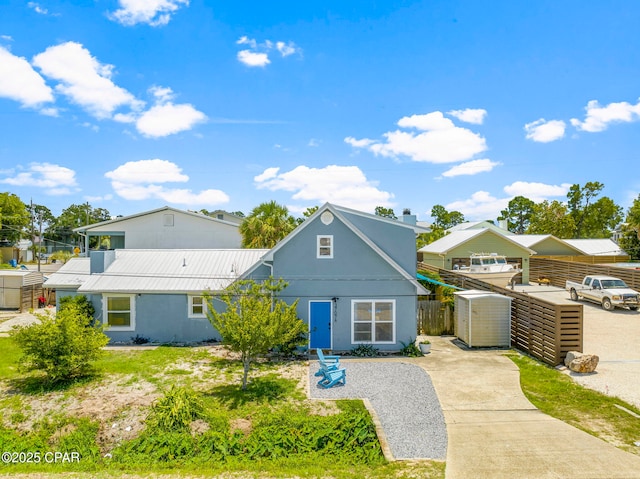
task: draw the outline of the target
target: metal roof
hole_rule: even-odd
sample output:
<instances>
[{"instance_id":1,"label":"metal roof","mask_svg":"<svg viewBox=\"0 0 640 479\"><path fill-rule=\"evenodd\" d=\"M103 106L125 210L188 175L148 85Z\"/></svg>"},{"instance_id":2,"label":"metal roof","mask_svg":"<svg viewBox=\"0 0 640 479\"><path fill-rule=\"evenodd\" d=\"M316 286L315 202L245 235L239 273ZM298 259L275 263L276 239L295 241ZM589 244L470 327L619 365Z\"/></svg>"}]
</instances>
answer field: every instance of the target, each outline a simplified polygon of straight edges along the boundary
<instances>
[{"instance_id":1,"label":"metal roof","mask_svg":"<svg viewBox=\"0 0 640 479\"><path fill-rule=\"evenodd\" d=\"M83 257L79 257L75 258L71 258L55 272L49 275L44 285L47 289L64 288L68 289L78 287L88 279L90 275L90 262L89 258Z\"/></svg>"},{"instance_id":2,"label":"metal roof","mask_svg":"<svg viewBox=\"0 0 640 479\"><path fill-rule=\"evenodd\" d=\"M626 255L627 253L620 248L613 240L609 239L565 239L564 241L575 248L581 250L585 255L596 256L611 256Z\"/></svg>"},{"instance_id":3,"label":"metal roof","mask_svg":"<svg viewBox=\"0 0 640 479\"><path fill-rule=\"evenodd\" d=\"M205 290L218 291L223 290L253 265L257 263L268 250L257 249L149 250L125 250L115 250L115 259L107 268L104 273L90 275L89 279L80 286L79 292L176 293L201 292Z\"/></svg>"},{"instance_id":4,"label":"metal roof","mask_svg":"<svg viewBox=\"0 0 640 479\"><path fill-rule=\"evenodd\" d=\"M423 253L446 254L451 250L469 241L474 238L483 234L492 234L527 250L531 255L536 253L526 246L518 242L510 235L505 235L492 228L482 228L480 229L474 229L454 231L435 241L422 247L418 251Z\"/></svg>"}]
</instances>

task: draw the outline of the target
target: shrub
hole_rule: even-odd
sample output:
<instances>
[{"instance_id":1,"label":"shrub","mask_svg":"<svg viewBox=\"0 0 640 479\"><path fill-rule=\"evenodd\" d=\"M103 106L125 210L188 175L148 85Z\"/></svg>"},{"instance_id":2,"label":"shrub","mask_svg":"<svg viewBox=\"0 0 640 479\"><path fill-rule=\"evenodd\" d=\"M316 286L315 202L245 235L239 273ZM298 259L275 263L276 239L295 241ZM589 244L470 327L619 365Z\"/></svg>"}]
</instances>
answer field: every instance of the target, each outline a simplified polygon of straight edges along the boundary
<instances>
[{"instance_id":1,"label":"shrub","mask_svg":"<svg viewBox=\"0 0 640 479\"><path fill-rule=\"evenodd\" d=\"M79 313L89 318L93 319L95 313L95 309L91 301L88 300L87 296L83 295L78 295L76 296L64 296L59 299L59 306L58 311L62 311L71 306L76 307Z\"/></svg>"},{"instance_id":2,"label":"shrub","mask_svg":"<svg viewBox=\"0 0 640 479\"><path fill-rule=\"evenodd\" d=\"M146 421L147 426L150 430L166 432L171 431L186 431L193 421L204 418L204 406L200 398L196 393L181 387L171 386L164 396L156 401L151 407L151 411Z\"/></svg>"},{"instance_id":3,"label":"shrub","mask_svg":"<svg viewBox=\"0 0 640 479\"><path fill-rule=\"evenodd\" d=\"M378 355L379 351L378 349L369 344L360 344L356 347L350 350L350 354L354 356L361 357L374 357Z\"/></svg>"},{"instance_id":4,"label":"shrub","mask_svg":"<svg viewBox=\"0 0 640 479\"><path fill-rule=\"evenodd\" d=\"M21 369L28 371L43 371L48 382L56 383L90 375L92 371L91 362L99 358L103 353L102 349L110 339L103 333L101 325L93 325L91 319L84 314L78 306L70 302L54 316L47 314L41 314L37 315L40 322L27 326L14 329L11 334L13 339L22 351Z\"/></svg>"},{"instance_id":5,"label":"shrub","mask_svg":"<svg viewBox=\"0 0 640 479\"><path fill-rule=\"evenodd\" d=\"M415 340L410 339L408 343L400 342L403 346L400 351L403 356L414 357L419 357L423 356L423 355L419 348L415 343Z\"/></svg>"}]
</instances>

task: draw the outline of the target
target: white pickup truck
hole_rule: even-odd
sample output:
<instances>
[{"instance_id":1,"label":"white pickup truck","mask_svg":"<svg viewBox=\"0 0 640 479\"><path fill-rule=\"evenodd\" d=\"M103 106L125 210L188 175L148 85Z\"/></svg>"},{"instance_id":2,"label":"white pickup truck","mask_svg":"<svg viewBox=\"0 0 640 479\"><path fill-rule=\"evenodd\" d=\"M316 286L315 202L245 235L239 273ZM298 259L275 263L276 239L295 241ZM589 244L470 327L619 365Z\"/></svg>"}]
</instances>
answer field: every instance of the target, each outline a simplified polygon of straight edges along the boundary
<instances>
[{"instance_id":1,"label":"white pickup truck","mask_svg":"<svg viewBox=\"0 0 640 479\"><path fill-rule=\"evenodd\" d=\"M609 276L597 276L586 276L581 283L570 281L566 281L566 290L570 292L571 299L575 301L580 299L584 299L599 303L605 310L610 311L617 307L626 307L633 311L637 310L640 305L640 297L638 292L628 287L621 279Z\"/></svg>"}]
</instances>

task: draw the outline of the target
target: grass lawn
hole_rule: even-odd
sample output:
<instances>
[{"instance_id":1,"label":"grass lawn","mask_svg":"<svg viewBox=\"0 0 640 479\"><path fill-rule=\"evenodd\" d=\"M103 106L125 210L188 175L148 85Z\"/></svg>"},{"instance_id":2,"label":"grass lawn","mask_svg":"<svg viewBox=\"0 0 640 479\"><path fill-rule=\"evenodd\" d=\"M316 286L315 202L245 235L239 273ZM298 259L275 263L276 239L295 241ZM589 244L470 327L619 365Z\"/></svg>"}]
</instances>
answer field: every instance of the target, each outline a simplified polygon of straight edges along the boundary
<instances>
[{"instance_id":1,"label":"grass lawn","mask_svg":"<svg viewBox=\"0 0 640 479\"><path fill-rule=\"evenodd\" d=\"M93 377L53 388L45 386L36 375L25 376L18 368L20 352L10 338L0 338L3 359L0 363L0 451L32 452L40 454L29 464L0 464L0 475L69 474L64 477L242 477L271 478L295 477L352 478L443 478L445 464L437 461L388 463L383 457L369 413L360 400L325 401L308 399L306 393L308 368L306 361L285 361L261 362L251 371L249 389L240 390L242 371L240 363L221 346L187 347L161 347L150 349L108 351L98 363ZM49 463L55 451L80 454L78 461Z\"/></svg>"},{"instance_id":2,"label":"grass lawn","mask_svg":"<svg viewBox=\"0 0 640 479\"><path fill-rule=\"evenodd\" d=\"M529 357L514 352L508 355L520 369L520 381L522 390L531 403L543 412L604 440L626 451L640 455L640 447L634 444L640 440L640 420L616 406L621 406L634 413L640 415L640 410L624 401L581 386L566 375Z\"/></svg>"}]
</instances>

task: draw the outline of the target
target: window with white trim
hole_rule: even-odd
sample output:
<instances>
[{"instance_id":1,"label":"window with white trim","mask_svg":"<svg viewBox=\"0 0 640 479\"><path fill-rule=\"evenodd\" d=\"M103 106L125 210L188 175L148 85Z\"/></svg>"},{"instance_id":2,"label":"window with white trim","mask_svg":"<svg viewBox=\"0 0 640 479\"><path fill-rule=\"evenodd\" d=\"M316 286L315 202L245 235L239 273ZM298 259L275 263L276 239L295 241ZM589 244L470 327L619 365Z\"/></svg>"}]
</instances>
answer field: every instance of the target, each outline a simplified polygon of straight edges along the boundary
<instances>
[{"instance_id":1,"label":"window with white trim","mask_svg":"<svg viewBox=\"0 0 640 479\"><path fill-rule=\"evenodd\" d=\"M135 331L135 295L113 294L105 294L103 297L104 324L108 326L110 331Z\"/></svg>"},{"instance_id":2,"label":"window with white trim","mask_svg":"<svg viewBox=\"0 0 640 479\"><path fill-rule=\"evenodd\" d=\"M317 235L317 258L328 259L333 258L333 235Z\"/></svg>"},{"instance_id":3,"label":"window with white trim","mask_svg":"<svg viewBox=\"0 0 640 479\"><path fill-rule=\"evenodd\" d=\"M395 344L395 300L352 300L352 343Z\"/></svg>"},{"instance_id":4,"label":"window with white trim","mask_svg":"<svg viewBox=\"0 0 640 479\"><path fill-rule=\"evenodd\" d=\"M188 316L190 318L206 318L207 304L206 299L202 296L188 296L189 303Z\"/></svg>"}]
</instances>

